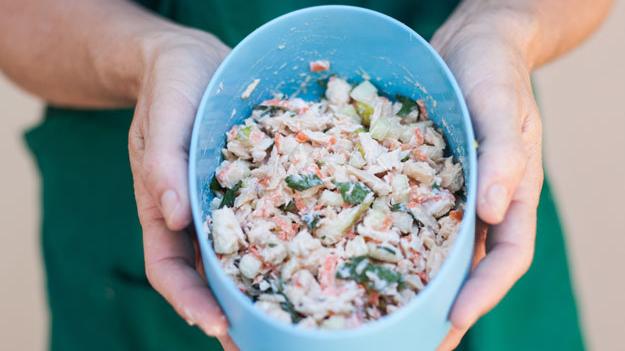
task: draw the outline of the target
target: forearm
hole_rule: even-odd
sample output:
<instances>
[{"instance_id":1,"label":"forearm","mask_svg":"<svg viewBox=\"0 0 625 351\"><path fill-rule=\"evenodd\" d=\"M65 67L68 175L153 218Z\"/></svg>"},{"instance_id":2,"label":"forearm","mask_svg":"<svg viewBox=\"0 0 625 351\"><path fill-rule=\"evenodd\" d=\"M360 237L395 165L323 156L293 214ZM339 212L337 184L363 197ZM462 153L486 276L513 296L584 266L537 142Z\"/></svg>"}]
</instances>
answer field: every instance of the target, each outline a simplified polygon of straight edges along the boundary
<instances>
[{"instance_id":1,"label":"forearm","mask_svg":"<svg viewBox=\"0 0 625 351\"><path fill-rule=\"evenodd\" d=\"M100 1L96 0L57 0L37 1L31 0L13 1L7 0L0 3L0 68L19 85L53 104L80 107L114 107L130 105L135 102L146 64L146 56L156 49L156 41L172 32L188 31L195 35L199 34L166 21L127 1L119 0Z\"/></svg>"},{"instance_id":2,"label":"forearm","mask_svg":"<svg viewBox=\"0 0 625 351\"><path fill-rule=\"evenodd\" d=\"M587 37L597 28L607 15L613 0L527 0L523 1L513 0L464 0L451 17L448 23L456 29L446 31L450 33L466 29L466 26L474 26L483 22L489 22L490 30L504 32L508 40L515 44L524 57L529 68L535 68L555 58L576 46Z\"/></svg>"}]
</instances>

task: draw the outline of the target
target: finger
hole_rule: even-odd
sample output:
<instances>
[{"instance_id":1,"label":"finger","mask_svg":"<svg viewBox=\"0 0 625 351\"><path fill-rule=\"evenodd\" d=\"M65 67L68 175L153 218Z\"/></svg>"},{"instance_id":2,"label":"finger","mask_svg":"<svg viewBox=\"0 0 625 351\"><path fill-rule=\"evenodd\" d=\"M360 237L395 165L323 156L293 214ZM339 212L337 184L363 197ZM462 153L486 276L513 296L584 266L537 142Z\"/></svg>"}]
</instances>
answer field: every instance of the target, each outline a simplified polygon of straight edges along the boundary
<instances>
[{"instance_id":1,"label":"finger","mask_svg":"<svg viewBox=\"0 0 625 351\"><path fill-rule=\"evenodd\" d=\"M503 297L520 277L529 269L533 257L536 229L536 213L543 181L542 156L541 150L542 144L539 137L529 148L529 158L526 172L513 197L512 202L503 223L489 228L486 246L487 253L470 275L469 279L462 289L453 307L450 319L455 328L461 330L467 329L474 324L477 319L495 306ZM540 128L540 123L534 123L535 127Z\"/></svg>"},{"instance_id":2,"label":"finger","mask_svg":"<svg viewBox=\"0 0 625 351\"><path fill-rule=\"evenodd\" d=\"M193 267L194 263L194 254L192 242L188 236L173 232L167 228L163 220L153 213L159 213L158 206L149 198L142 180L135 178L135 189L143 232L143 236L146 274L151 284L174 308L190 325L197 325L208 335L217 336L226 335L227 323L208 287Z\"/></svg>"},{"instance_id":3,"label":"finger","mask_svg":"<svg viewBox=\"0 0 625 351\"><path fill-rule=\"evenodd\" d=\"M176 235L165 228L164 224L144 227L144 242L146 273L151 284L174 308L189 324L199 326L206 334L214 336L225 335L227 328L227 323L211 293L207 285L193 268L193 258L189 256L190 250L190 244L187 237L183 235Z\"/></svg>"},{"instance_id":4,"label":"finger","mask_svg":"<svg viewBox=\"0 0 625 351\"><path fill-rule=\"evenodd\" d=\"M481 316L492 308L498 303L514 284L528 269L532 259L536 216L535 206L529 206L525 203L513 200L502 224L491 227L491 232L489 236L489 252L472 273L459 294L450 317L452 324L459 329L467 329Z\"/></svg>"},{"instance_id":5,"label":"finger","mask_svg":"<svg viewBox=\"0 0 625 351\"><path fill-rule=\"evenodd\" d=\"M472 269L475 269L477 266L486 255L486 241L488 229L488 225L478 219L476 226L475 248L472 263ZM452 324L450 330L443 341L436 350L443 351L453 350L458 346L468 329L459 329Z\"/></svg>"},{"instance_id":6,"label":"finger","mask_svg":"<svg viewBox=\"0 0 625 351\"><path fill-rule=\"evenodd\" d=\"M191 217L188 195L187 173L188 153L188 148L193 121L204 84L208 77L184 77L185 72L177 71L182 77L170 77L161 75L158 82L154 82L148 99L152 102L145 110L144 126L145 148L143 159L143 178L150 193L158 203L168 226L172 230L180 230L190 223ZM194 81L197 87L183 86L182 81Z\"/></svg>"},{"instance_id":7,"label":"finger","mask_svg":"<svg viewBox=\"0 0 625 351\"><path fill-rule=\"evenodd\" d=\"M459 344L466 333L468 329L459 329L452 325L447 335L443 341L436 350L439 351L450 351L456 349Z\"/></svg>"},{"instance_id":8,"label":"finger","mask_svg":"<svg viewBox=\"0 0 625 351\"><path fill-rule=\"evenodd\" d=\"M484 222L478 219L476 227L475 250L471 268L474 269L485 256L486 252L486 242L488 227ZM457 328L452 324L450 330L443 341L436 350L443 351L454 350L459 344L468 329L461 329Z\"/></svg>"},{"instance_id":9,"label":"finger","mask_svg":"<svg viewBox=\"0 0 625 351\"><path fill-rule=\"evenodd\" d=\"M239 351L239 349L230 337L230 336L226 334L227 335L219 336L217 337L225 351Z\"/></svg>"},{"instance_id":10,"label":"finger","mask_svg":"<svg viewBox=\"0 0 625 351\"><path fill-rule=\"evenodd\" d=\"M481 219L490 224L501 223L512 197L525 171L527 160L526 152L521 131L522 116L523 112L518 95L519 89L513 85L492 83L487 80L475 86L467 96L468 105L471 111L479 141L478 212Z\"/></svg>"}]
</instances>

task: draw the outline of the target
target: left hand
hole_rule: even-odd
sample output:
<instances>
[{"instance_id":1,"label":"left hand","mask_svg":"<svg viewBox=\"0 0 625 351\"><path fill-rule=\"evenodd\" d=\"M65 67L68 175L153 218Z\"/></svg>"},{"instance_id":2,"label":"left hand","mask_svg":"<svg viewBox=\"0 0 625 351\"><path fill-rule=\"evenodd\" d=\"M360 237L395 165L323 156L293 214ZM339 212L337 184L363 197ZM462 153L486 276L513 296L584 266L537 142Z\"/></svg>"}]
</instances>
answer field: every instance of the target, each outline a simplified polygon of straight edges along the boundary
<instances>
[{"instance_id":1,"label":"left hand","mask_svg":"<svg viewBox=\"0 0 625 351\"><path fill-rule=\"evenodd\" d=\"M466 98L478 139L478 176L477 213L483 224L479 223L474 256L474 268L458 296L450 314L451 330L438 350L451 350L455 348L469 328L483 315L494 307L529 268L533 257L536 227L536 211L543 182L541 121L532 90L530 76L529 49L524 40L524 31L531 30L531 24L521 15L506 11L462 5L434 37L432 43L452 70ZM487 236L485 223L490 226Z\"/></svg>"},{"instance_id":2,"label":"left hand","mask_svg":"<svg viewBox=\"0 0 625 351\"><path fill-rule=\"evenodd\" d=\"M146 274L151 284L189 324L198 326L208 335L217 337L225 351L239 351L227 333L227 322L201 273L201 266L192 238L183 230L192 222L187 180L188 147L195 114L205 88L220 62L230 50L212 34L178 27L145 37L141 40L145 61L137 96L137 105L129 133L129 153L139 218L142 225Z\"/></svg>"}]
</instances>

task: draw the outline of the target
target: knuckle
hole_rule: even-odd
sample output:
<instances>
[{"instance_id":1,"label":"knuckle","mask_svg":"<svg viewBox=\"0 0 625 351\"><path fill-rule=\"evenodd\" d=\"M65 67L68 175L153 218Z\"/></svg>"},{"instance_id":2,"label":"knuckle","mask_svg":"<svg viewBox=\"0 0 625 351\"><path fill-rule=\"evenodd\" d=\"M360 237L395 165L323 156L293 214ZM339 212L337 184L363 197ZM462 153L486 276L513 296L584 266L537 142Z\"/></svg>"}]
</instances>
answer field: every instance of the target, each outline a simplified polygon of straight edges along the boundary
<instances>
[{"instance_id":1,"label":"knuckle","mask_svg":"<svg viewBox=\"0 0 625 351\"><path fill-rule=\"evenodd\" d=\"M543 124L541 119L537 113L530 113L523 121L521 128L523 139L526 143L531 144L540 144L542 137L543 128Z\"/></svg>"},{"instance_id":2,"label":"knuckle","mask_svg":"<svg viewBox=\"0 0 625 351\"><path fill-rule=\"evenodd\" d=\"M158 286L157 282L158 280L156 274L155 275L153 264L147 263L146 261L145 267L145 271L146 277L149 283L154 289L158 290Z\"/></svg>"},{"instance_id":3,"label":"knuckle","mask_svg":"<svg viewBox=\"0 0 625 351\"><path fill-rule=\"evenodd\" d=\"M130 160L131 162L136 163L140 161L145 149L145 142L144 137L136 117L134 117L128 132L128 149Z\"/></svg>"},{"instance_id":4,"label":"knuckle","mask_svg":"<svg viewBox=\"0 0 625 351\"><path fill-rule=\"evenodd\" d=\"M531 267L533 260L534 254L533 245L529 245L532 246L526 250L526 253L521 257L519 265L519 276L523 276L524 275L528 272Z\"/></svg>"}]
</instances>

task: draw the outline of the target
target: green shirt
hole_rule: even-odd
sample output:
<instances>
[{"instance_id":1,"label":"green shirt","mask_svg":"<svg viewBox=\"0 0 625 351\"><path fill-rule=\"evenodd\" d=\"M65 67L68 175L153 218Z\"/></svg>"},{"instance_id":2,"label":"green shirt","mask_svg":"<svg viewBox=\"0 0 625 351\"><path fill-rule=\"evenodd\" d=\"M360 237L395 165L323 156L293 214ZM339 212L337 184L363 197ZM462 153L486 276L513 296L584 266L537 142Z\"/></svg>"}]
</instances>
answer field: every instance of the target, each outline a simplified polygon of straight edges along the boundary
<instances>
[{"instance_id":1,"label":"green shirt","mask_svg":"<svg viewBox=\"0 0 625 351\"><path fill-rule=\"evenodd\" d=\"M218 343L195 328L189 327L149 285L144 273L141 231L135 206L127 150L127 135L133 110L73 110L48 107L43 122L26 134L26 140L36 159L42 179L42 241L51 321L50 344L53 351L114 350L219 350ZM541 199L535 260L532 269L516 285L501 304L479 322L465 338L462 348L469 350L575 350L583 348L569 276L561 229L548 186L545 186ZM299 8L327 3L323 1L306 0L302 1L228 0L137 1L150 9L179 23L212 32L228 45L233 46L257 27L275 17ZM343 2L377 10L401 20L428 39L448 16L456 4L453 0L422 1L414 0L371 0Z\"/></svg>"}]
</instances>

